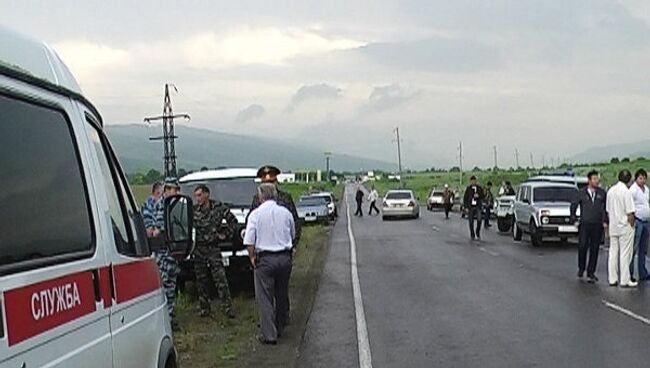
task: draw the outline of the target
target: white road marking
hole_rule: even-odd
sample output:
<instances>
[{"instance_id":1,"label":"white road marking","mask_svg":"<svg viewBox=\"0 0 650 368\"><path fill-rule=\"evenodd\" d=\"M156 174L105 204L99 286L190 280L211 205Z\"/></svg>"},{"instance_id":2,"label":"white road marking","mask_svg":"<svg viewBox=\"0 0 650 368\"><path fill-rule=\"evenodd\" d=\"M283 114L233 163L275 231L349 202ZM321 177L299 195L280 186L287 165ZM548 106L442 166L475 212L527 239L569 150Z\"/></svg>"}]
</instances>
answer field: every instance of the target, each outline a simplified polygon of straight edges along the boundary
<instances>
[{"instance_id":1,"label":"white road marking","mask_svg":"<svg viewBox=\"0 0 650 368\"><path fill-rule=\"evenodd\" d=\"M489 250L481 246L477 248L483 252L495 257L499 256L499 253Z\"/></svg>"},{"instance_id":2,"label":"white road marking","mask_svg":"<svg viewBox=\"0 0 650 368\"><path fill-rule=\"evenodd\" d=\"M359 278L358 274L357 265L356 242L353 233L349 206L346 193L345 197L347 214L347 228L349 237L350 247L351 276L355 311L359 359L359 368L372 368L372 361L364 310Z\"/></svg>"},{"instance_id":3,"label":"white road marking","mask_svg":"<svg viewBox=\"0 0 650 368\"><path fill-rule=\"evenodd\" d=\"M647 325L650 325L650 319L647 318L639 315L616 304L609 302L608 301L603 299L602 301L605 306L611 309L621 313L625 315L641 322Z\"/></svg>"}]
</instances>

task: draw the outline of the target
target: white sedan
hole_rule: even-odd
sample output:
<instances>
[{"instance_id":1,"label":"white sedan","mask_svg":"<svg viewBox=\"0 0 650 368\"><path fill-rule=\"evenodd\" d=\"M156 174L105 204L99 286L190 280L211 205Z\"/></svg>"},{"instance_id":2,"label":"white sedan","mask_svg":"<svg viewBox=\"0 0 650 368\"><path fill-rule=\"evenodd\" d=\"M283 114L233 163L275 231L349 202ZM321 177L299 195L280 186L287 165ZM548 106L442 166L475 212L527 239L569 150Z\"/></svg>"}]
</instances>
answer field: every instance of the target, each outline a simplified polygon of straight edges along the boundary
<instances>
[{"instance_id":1,"label":"white sedan","mask_svg":"<svg viewBox=\"0 0 650 368\"><path fill-rule=\"evenodd\" d=\"M382 213L382 217L384 220L388 218L406 217L416 219L420 217L420 208L417 199L412 190L405 189L403 190L392 190L388 191L383 200Z\"/></svg>"}]
</instances>

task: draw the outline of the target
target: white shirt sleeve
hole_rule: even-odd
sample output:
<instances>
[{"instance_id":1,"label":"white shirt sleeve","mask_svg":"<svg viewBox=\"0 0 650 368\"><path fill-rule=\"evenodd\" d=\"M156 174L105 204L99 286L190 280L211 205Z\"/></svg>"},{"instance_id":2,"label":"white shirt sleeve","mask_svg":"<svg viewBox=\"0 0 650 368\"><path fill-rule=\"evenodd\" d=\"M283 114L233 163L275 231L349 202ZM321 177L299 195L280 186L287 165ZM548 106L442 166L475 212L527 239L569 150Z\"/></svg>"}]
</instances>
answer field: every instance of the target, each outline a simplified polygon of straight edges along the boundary
<instances>
[{"instance_id":1,"label":"white shirt sleeve","mask_svg":"<svg viewBox=\"0 0 650 368\"><path fill-rule=\"evenodd\" d=\"M292 241L294 239L295 239L296 234L295 227L295 223L293 217L293 216L288 210L288 215L287 217L288 221L287 221L290 227L290 233Z\"/></svg>"},{"instance_id":2,"label":"white shirt sleeve","mask_svg":"<svg viewBox=\"0 0 650 368\"><path fill-rule=\"evenodd\" d=\"M257 236L257 216L256 211L252 211L248 219L248 222L246 228L243 242L245 246L253 246L256 244Z\"/></svg>"},{"instance_id":3,"label":"white shirt sleeve","mask_svg":"<svg viewBox=\"0 0 650 368\"><path fill-rule=\"evenodd\" d=\"M632 194L632 191L628 191L625 195L625 213L627 214L631 214L635 213L635 205L634 198Z\"/></svg>"}]
</instances>

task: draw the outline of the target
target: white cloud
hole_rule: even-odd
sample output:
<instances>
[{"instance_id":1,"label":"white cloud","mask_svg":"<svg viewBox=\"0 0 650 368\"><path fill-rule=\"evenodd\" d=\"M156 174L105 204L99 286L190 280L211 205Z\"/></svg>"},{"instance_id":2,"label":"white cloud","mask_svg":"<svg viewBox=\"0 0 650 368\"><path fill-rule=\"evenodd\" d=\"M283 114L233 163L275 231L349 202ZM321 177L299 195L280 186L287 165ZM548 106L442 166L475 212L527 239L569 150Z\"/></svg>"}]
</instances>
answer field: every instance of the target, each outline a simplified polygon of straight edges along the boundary
<instances>
[{"instance_id":1,"label":"white cloud","mask_svg":"<svg viewBox=\"0 0 650 368\"><path fill-rule=\"evenodd\" d=\"M99 72L102 69L119 66L128 65L131 60L129 52L126 50L112 47L108 45L86 41L69 40L53 44L54 47L62 58L75 74L87 75Z\"/></svg>"}]
</instances>

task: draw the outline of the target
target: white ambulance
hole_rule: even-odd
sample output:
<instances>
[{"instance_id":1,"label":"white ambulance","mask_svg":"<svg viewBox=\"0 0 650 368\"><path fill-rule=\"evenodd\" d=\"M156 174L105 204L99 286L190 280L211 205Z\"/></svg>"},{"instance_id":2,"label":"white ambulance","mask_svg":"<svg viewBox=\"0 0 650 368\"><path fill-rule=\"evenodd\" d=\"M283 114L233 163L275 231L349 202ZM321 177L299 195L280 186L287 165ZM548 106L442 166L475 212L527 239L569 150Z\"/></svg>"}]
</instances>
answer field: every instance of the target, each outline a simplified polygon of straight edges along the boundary
<instances>
[{"instance_id":1,"label":"white ambulance","mask_svg":"<svg viewBox=\"0 0 650 368\"><path fill-rule=\"evenodd\" d=\"M177 367L177 357L158 270L151 253L151 245L146 238L142 219L115 155L103 131L101 115L82 94L78 84L54 51L44 44L0 27L0 192L0 368L59 367L63 368L156 367ZM166 220L172 229L160 242L183 252L191 243L191 203L187 197L167 198Z\"/></svg>"}]
</instances>

